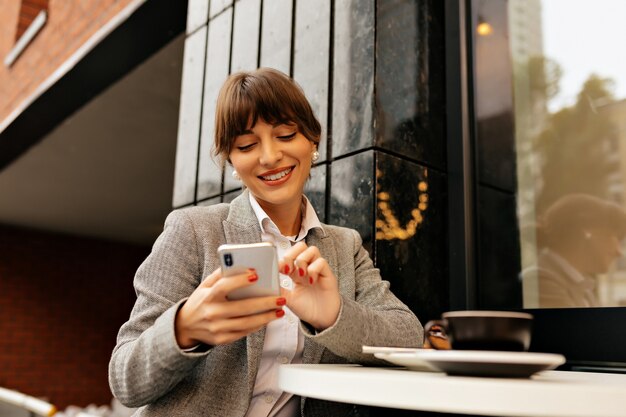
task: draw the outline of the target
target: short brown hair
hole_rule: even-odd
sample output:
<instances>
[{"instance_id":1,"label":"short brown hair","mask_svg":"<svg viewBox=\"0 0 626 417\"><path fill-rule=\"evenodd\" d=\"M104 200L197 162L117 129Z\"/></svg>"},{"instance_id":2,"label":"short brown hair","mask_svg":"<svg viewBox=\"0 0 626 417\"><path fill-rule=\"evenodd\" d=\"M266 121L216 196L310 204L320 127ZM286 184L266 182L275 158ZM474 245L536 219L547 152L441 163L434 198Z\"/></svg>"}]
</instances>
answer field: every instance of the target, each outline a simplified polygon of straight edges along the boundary
<instances>
[{"instance_id":1,"label":"short brown hair","mask_svg":"<svg viewBox=\"0 0 626 417\"><path fill-rule=\"evenodd\" d=\"M315 143L319 143L321 134L321 126L314 114L308 101L299 85L292 79L280 71L269 68L260 68L254 71L233 73L226 81L220 91L217 101L215 116L215 141L214 154L227 161L235 139L250 127L250 121L255 125L259 118L269 123L295 123L300 131L306 138Z\"/></svg>"},{"instance_id":2,"label":"short brown hair","mask_svg":"<svg viewBox=\"0 0 626 417\"><path fill-rule=\"evenodd\" d=\"M626 211L616 203L585 194L578 194L574 193L563 196L550 206L541 217L537 229L537 241L540 246L554 247L561 241L571 241L580 236L581 231L590 228L606 229L621 241L626 235Z\"/></svg>"}]
</instances>

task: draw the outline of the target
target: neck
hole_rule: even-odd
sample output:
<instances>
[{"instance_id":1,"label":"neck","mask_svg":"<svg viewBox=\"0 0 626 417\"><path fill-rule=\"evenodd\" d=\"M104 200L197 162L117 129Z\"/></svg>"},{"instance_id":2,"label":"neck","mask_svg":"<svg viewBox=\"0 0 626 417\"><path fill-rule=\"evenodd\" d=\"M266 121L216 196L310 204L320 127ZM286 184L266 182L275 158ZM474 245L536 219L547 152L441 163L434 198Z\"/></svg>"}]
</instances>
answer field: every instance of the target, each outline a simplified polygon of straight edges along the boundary
<instances>
[{"instance_id":1,"label":"neck","mask_svg":"<svg viewBox=\"0 0 626 417\"><path fill-rule=\"evenodd\" d=\"M282 235L287 236L297 235L300 230L302 222L302 200L300 199L292 203L277 205L269 205L259 202L259 203L265 212L276 225L280 231Z\"/></svg>"},{"instance_id":2,"label":"neck","mask_svg":"<svg viewBox=\"0 0 626 417\"><path fill-rule=\"evenodd\" d=\"M553 249L556 253L566 260L569 264L582 274L589 274L588 269L588 258L589 254L581 253L580 251L573 248L564 247L562 248L557 248Z\"/></svg>"}]
</instances>

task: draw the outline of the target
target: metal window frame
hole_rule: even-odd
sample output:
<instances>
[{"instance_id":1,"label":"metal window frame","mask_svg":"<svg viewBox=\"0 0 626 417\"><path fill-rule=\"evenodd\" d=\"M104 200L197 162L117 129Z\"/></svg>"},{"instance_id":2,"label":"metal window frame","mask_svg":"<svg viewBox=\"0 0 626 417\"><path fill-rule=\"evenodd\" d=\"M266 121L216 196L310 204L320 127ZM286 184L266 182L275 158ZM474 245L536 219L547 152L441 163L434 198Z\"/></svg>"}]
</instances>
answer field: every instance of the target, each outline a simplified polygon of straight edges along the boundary
<instances>
[{"instance_id":1,"label":"metal window frame","mask_svg":"<svg viewBox=\"0 0 626 417\"><path fill-rule=\"evenodd\" d=\"M448 249L450 296L450 310L472 309L476 308L476 252L475 237L476 233L475 182L475 154L472 134L473 112L471 53L471 40L468 36L468 4L463 0L445 0L445 25L447 136L448 190Z\"/></svg>"}]
</instances>

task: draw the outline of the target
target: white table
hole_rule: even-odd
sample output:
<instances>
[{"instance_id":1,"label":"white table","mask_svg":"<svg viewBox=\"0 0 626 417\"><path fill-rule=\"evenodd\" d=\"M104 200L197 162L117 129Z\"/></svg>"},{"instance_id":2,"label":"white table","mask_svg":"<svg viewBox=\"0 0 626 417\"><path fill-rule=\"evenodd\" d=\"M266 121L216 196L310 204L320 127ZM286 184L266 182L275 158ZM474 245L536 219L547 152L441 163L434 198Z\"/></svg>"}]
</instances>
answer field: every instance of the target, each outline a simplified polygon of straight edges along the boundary
<instances>
[{"instance_id":1,"label":"white table","mask_svg":"<svg viewBox=\"0 0 626 417\"><path fill-rule=\"evenodd\" d=\"M281 365L279 372L279 385L282 390L306 397L342 402L382 407L475 415L565 417L626 417L626 375L557 371L547 371L539 373L528 379L448 376L442 373L428 372L418 372L397 368L364 367L357 365Z\"/></svg>"}]
</instances>

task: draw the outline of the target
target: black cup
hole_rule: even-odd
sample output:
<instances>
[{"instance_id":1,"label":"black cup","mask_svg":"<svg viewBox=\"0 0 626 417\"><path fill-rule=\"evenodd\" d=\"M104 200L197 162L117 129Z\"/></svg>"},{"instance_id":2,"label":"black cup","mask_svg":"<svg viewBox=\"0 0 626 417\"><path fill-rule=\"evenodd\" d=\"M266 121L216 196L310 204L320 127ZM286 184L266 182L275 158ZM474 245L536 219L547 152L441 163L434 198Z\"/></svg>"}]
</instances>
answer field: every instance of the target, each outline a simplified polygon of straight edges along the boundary
<instances>
[{"instance_id":1,"label":"black cup","mask_svg":"<svg viewBox=\"0 0 626 417\"><path fill-rule=\"evenodd\" d=\"M533 316L527 313L499 311L455 311L442 314L442 320L433 320L428 322L425 327L426 339L431 348L438 349L479 350L506 351L527 351L530 344Z\"/></svg>"}]
</instances>

